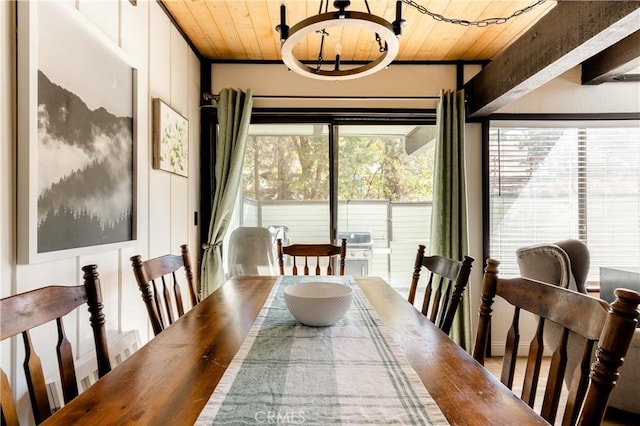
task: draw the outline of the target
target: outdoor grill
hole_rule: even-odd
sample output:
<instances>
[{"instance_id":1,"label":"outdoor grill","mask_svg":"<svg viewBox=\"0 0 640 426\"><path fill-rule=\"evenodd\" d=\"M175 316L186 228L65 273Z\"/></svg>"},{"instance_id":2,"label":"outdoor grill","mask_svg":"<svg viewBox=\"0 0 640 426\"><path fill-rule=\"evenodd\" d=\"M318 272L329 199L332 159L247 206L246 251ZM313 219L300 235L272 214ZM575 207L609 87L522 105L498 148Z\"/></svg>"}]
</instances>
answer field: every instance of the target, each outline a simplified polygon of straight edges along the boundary
<instances>
[{"instance_id":1,"label":"outdoor grill","mask_svg":"<svg viewBox=\"0 0 640 426\"><path fill-rule=\"evenodd\" d=\"M343 231L338 233L338 241L346 239L347 246L345 264L345 275L367 276L369 272L369 265L371 261L373 253L373 239L370 231Z\"/></svg>"}]
</instances>

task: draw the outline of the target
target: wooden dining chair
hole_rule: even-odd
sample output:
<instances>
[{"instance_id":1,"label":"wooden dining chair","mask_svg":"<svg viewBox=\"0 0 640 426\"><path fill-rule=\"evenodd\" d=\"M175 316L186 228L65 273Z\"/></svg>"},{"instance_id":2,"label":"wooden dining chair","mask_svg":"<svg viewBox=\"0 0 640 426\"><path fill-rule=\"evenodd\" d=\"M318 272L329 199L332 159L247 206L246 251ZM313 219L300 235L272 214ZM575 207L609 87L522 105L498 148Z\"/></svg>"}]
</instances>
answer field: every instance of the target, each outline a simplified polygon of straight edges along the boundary
<instances>
[{"instance_id":1,"label":"wooden dining chair","mask_svg":"<svg viewBox=\"0 0 640 426\"><path fill-rule=\"evenodd\" d=\"M88 306L89 320L93 333L99 377L103 376L111 370L105 327L105 320L101 287L96 265L88 265L81 268L84 272L84 284L77 286L49 286L7 297L0 300L0 333L2 341L22 333L25 349L24 370L35 423L40 424L53 414L49 401L45 376L40 359L32 343L30 332L35 328L54 321L58 336L56 348L60 378L64 401L67 403L79 395L72 345L66 336L62 318L84 304ZM7 376L2 369L0 387L1 425L18 425L18 416Z\"/></svg>"},{"instance_id":2,"label":"wooden dining chair","mask_svg":"<svg viewBox=\"0 0 640 426\"><path fill-rule=\"evenodd\" d=\"M169 254L143 261L140 255L131 256L132 267L155 335L157 335L185 313L182 295L181 284L177 274L180 269L184 269L185 279L192 307L199 303L198 292L194 285L194 279L188 246L184 243L181 247L181 255Z\"/></svg>"},{"instance_id":3,"label":"wooden dining chair","mask_svg":"<svg viewBox=\"0 0 640 426\"><path fill-rule=\"evenodd\" d=\"M326 275L334 275L335 271L335 261L339 258L339 275L344 275L346 250L346 239L342 239L341 245L325 244L292 244L287 246L283 246L282 239L277 239L277 251L280 276L285 274L284 266L285 264L284 255L290 256L293 262L292 271L293 276L298 274L297 258L304 258L304 264L303 271L304 275L310 275L309 258L315 263L314 271L315 275L322 275L323 269L320 265L320 259L323 258L327 260Z\"/></svg>"},{"instance_id":4,"label":"wooden dining chair","mask_svg":"<svg viewBox=\"0 0 640 426\"><path fill-rule=\"evenodd\" d=\"M498 277L498 260L488 259L483 281L480 317L473 355L475 359L484 364L489 332L489 323L492 313L492 306L497 295L514 307L512 322L507 334L501 376L502 382L512 390L520 336L519 331L520 311L530 312L539 317L535 335L529 346L521 397L530 407L534 406L544 348L543 337L546 322L552 322L562 327L562 334L559 342L553 351L540 415L553 425L556 417L562 413L562 425L587 424L599 425L603 419L610 393L619 375L618 369L622 364L638 322L640 298L640 293L624 289L616 289L616 300L610 305L602 300L550 284L521 277L506 279ZM558 409L567 361L567 347L574 334L584 338L581 360L573 373L573 378L563 413ZM595 363L591 364L592 351L597 343Z\"/></svg>"},{"instance_id":5,"label":"wooden dining chair","mask_svg":"<svg viewBox=\"0 0 640 426\"><path fill-rule=\"evenodd\" d=\"M446 333L449 334L454 317L468 283L471 270L474 259L465 255L463 261L459 261L441 256L425 256L425 245L419 245L416 256L408 298L409 303L414 304L422 269L426 269L428 273L421 311L423 315L428 316L430 320Z\"/></svg>"}]
</instances>

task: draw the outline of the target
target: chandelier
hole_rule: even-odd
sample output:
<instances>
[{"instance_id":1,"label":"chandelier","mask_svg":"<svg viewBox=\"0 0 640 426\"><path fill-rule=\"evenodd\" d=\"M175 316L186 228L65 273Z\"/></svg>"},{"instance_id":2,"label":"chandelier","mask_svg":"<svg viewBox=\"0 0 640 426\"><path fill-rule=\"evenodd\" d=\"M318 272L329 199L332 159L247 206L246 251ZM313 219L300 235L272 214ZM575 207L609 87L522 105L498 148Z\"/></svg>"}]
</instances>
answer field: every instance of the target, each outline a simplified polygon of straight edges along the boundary
<instances>
[{"instance_id":1,"label":"chandelier","mask_svg":"<svg viewBox=\"0 0 640 426\"><path fill-rule=\"evenodd\" d=\"M280 35L282 60L289 69L303 76L316 79L333 81L354 79L370 75L389 66L399 52L401 29L405 22L402 18L402 2L415 8L421 13L429 16L436 20L459 25L485 27L492 24L502 24L515 17L520 15L545 2L547 0L538 0L534 3L515 12L508 17L490 18L474 21L446 17L430 11L413 0L396 0L395 20L391 23L381 17L371 14L368 1L364 0L367 12L350 11L346 9L352 4L350 0L337 0L333 2L334 11L328 11L329 0L320 0L320 4L318 14L307 18L290 27L286 24L286 6L284 1L280 7L280 24L275 27ZM347 65L341 62L342 51L343 47L341 38L345 30L367 30L377 43L378 49L376 58L359 65L353 62ZM319 33L318 54L315 64L306 64L297 58L294 51L298 44L311 44L312 40L308 36ZM333 39L333 44L325 43L329 37ZM324 53L330 53L330 59L326 61ZM327 45L333 50L328 52Z\"/></svg>"},{"instance_id":2,"label":"chandelier","mask_svg":"<svg viewBox=\"0 0 640 426\"><path fill-rule=\"evenodd\" d=\"M284 3L280 6L280 24L275 28L280 34L282 60L289 69L304 76L322 80L347 80L366 76L374 73L388 66L398 53L402 22L401 15L401 0L396 1L396 20L392 23L370 13L368 2L364 0L368 12L346 11L351 2L347 0L337 0L333 3L336 11L331 12L327 11L329 1L321 0L319 14L305 19L290 28L286 24L286 7ZM340 59L342 54L342 45L339 40L335 45L335 58L328 62L329 68L324 60L325 39L336 29L336 33L346 27L361 29L369 31L374 35L379 47L379 56L374 60L358 66L341 69ZM317 63L313 67L305 64L296 58L294 51L296 45L310 35L315 33L320 34L319 50ZM323 3L325 11L322 13Z\"/></svg>"}]
</instances>

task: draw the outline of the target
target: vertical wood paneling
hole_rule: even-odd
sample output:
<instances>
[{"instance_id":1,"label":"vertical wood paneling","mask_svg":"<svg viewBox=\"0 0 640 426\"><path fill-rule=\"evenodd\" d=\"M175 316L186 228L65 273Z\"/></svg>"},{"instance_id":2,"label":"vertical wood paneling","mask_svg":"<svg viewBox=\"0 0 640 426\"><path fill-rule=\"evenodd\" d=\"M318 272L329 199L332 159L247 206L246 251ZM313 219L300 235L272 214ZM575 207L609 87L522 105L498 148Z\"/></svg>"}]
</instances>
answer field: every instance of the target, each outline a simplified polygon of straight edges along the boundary
<instances>
[{"instance_id":1,"label":"vertical wood paneling","mask_svg":"<svg viewBox=\"0 0 640 426\"><path fill-rule=\"evenodd\" d=\"M171 36L172 30L170 21L159 6L154 1L150 6L150 32L149 55L149 85L151 98L159 97L164 100L167 104L171 105ZM148 220L149 238L148 243L148 256L153 257L172 252L171 243L171 174L167 172L153 169L148 164L149 176L149 208L150 212ZM152 146L150 143L148 152L151 157ZM151 108L151 99L149 99L149 108Z\"/></svg>"},{"instance_id":2,"label":"vertical wood paneling","mask_svg":"<svg viewBox=\"0 0 640 426\"><path fill-rule=\"evenodd\" d=\"M0 290L2 297L48 285L79 285L82 281L81 266L91 263L98 264L109 337L126 330L138 329L144 342L153 336L148 331L148 318L131 270L129 257L137 253L147 257L152 250L159 255L169 251L171 238L185 242L189 239L190 214L187 204L196 205L198 162L192 168L192 178L182 180L178 188L170 188L170 174L151 169L151 97L161 97L168 102L170 98L181 106L182 115L195 115L190 121L190 138L193 152L197 152L199 144L199 104L200 68L199 60L156 2L140 1L134 7L128 0L97 2L89 0L68 1L124 51L137 71L135 122L135 160L137 187L135 204L138 225L137 240L119 248L40 264L16 265L14 252L16 219L11 212L15 210L15 194L19 189L14 179L15 119L13 92L15 85L14 40L9 39L14 30L0 33L0 86L4 95L0 101L0 171L2 175L0 190L0 227L3 239L0 247L1 279ZM21 365L24 355L20 338L2 343L2 367L8 374L18 398L18 411L24 424L28 424L30 406ZM93 346L86 310L81 309L65 318L65 327L78 357ZM0 22L11 30L15 24L15 2L0 2ZM44 328L34 333L36 349L49 344L55 345L53 331ZM43 353L42 360L47 378L57 372L55 354ZM176 192L182 208L177 214L170 213Z\"/></svg>"},{"instance_id":3,"label":"vertical wood paneling","mask_svg":"<svg viewBox=\"0 0 640 426\"><path fill-rule=\"evenodd\" d=\"M189 49L177 29L171 27L170 61L171 73L170 85L171 91L170 106L189 121L189 95L188 91L189 87L188 77L189 73ZM179 246L188 242L188 233L189 179L179 175L171 174L170 184L171 184L170 215L171 223L169 252L179 254ZM189 170L189 176L197 175L196 171ZM189 157L198 153L189 150Z\"/></svg>"},{"instance_id":4,"label":"vertical wood paneling","mask_svg":"<svg viewBox=\"0 0 640 426\"><path fill-rule=\"evenodd\" d=\"M119 255L119 280L120 284L119 299L120 313L119 320L120 331L139 329L142 341L148 340L152 335L149 330L146 310L141 300L139 291L132 270L129 258L134 255L139 254L146 257L148 250L149 228L147 219L150 215L149 204L149 171L151 163L151 116L149 106L149 66L148 62L149 38L149 13L150 2L138 2L138 6L134 6L129 2L124 0L121 4L120 39L122 47L134 61L137 71L136 143L134 148L136 153L136 197L135 201L137 222L137 240L132 246L121 249Z\"/></svg>"},{"instance_id":5,"label":"vertical wood paneling","mask_svg":"<svg viewBox=\"0 0 640 426\"><path fill-rule=\"evenodd\" d=\"M190 49L188 52L188 63L187 86L189 130L189 174L188 197L188 204L186 208L188 232L186 237L191 253L194 269L194 274L199 277L199 270L197 260L199 255L200 237L198 226L194 222L194 213L198 212L198 221L200 221L199 207L200 203L200 120L200 61Z\"/></svg>"},{"instance_id":6,"label":"vertical wood paneling","mask_svg":"<svg viewBox=\"0 0 640 426\"><path fill-rule=\"evenodd\" d=\"M14 127L15 117L12 113L12 109L15 104L15 77L14 73L15 65L15 31L1 31L0 36L0 90L5 96L0 97L0 235L3 235L0 239L0 295L5 296L13 293L14 289L15 268L13 263L15 258L15 193L16 189L15 172L15 160ZM15 2L0 2L0 27L12 30L15 19ZM0 345L0 367L7 372L11 372L12 360L10 356L14 348L11 341L3 341ZM10 380L14 378L9 376Z\"/></svg>"},{"instance_id":7,"label":"vertical wood paneling","mask_svg":"<svg viewBox=\"0 0 640 426\"><path fill-rule=\"evenodd\" d=\"M80 1L78 4L78 10L95 25L98 29L112 40L114 44L118 44L119 2L109 1Z\"/></svg>"}]
</instances>

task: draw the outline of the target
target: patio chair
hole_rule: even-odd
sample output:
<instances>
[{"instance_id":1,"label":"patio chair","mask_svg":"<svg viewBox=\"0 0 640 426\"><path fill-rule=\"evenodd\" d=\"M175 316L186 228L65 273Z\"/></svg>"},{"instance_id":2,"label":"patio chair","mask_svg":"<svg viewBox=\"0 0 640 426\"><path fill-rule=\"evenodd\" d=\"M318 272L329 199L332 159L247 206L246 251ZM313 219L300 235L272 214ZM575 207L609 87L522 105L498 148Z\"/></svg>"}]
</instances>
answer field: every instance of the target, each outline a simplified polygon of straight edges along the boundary
<instances>
[{"instance_id":1,"label":"patio chair","mask_svg":"<svg viewBox=\"0 0 640 426\"><path fill-rule=\"evenodd\" d=\"M272 233L267 228L259 227L240 227L233 230L230 236L227 260L229 278L236 276L247 275L273 275L277 274L276 270L275 249Z\"/></svg>"}]
</instances>

